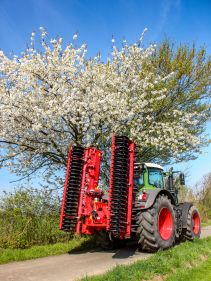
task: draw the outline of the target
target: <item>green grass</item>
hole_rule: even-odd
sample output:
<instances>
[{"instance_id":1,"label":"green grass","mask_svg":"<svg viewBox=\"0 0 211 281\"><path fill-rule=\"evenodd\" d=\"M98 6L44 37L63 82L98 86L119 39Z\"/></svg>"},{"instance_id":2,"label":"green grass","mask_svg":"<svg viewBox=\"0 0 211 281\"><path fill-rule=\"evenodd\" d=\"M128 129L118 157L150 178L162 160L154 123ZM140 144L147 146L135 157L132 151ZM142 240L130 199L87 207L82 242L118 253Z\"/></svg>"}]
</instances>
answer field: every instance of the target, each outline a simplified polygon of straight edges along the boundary
<instances>
[{"instance_id":1,"label":"green grass","mask_svg":"<svg viewBox=\"0 0 211 281\"><path fill-rule=\"evenodd\" d=\"M210 257L205 261L198 265L192 267L194 268L178 270L178 272L167 278L166 281L200 281L198 280L206 281L210 281L211 279L211 257Z\"/></svg>"},{"instance_id":2,"label":"green grass","mask_svg":"<svg viewBox=\"0 0 211 281\"><path fill-rule=\"evenodd\" d=\"M197 240L193 242L187 242L166 251L161 251L157 253L153 256L146 260L137 262L127 266L120 265L116 267L112 270L102 275L90 277L83 278L82 280L91 281L131 281L152 280L181 281L186 281L211 280L210 259L211 261L211 237L209 238ZM193 276L191 278L187 279L187 276ZM194 276L198 276L198 278Z\"/></svg>"},{"instance_id":3,"label":"green grass","mask_svg":"<svg viewBox=\"0 0 211 281\"><path fill-rule=\"evenodd\" d=\"M49 256L62 254L81 250L89 249L95 246L92 239L85 237L77 237L79 238L74 238L68 242L64 243L59 243L46 245L36 246L32 246L31 248L25 249L9 249L11 248L6 249L0 248L0 264L16 261L27 260L32 259Z\"/></svg>"}]
</instances>

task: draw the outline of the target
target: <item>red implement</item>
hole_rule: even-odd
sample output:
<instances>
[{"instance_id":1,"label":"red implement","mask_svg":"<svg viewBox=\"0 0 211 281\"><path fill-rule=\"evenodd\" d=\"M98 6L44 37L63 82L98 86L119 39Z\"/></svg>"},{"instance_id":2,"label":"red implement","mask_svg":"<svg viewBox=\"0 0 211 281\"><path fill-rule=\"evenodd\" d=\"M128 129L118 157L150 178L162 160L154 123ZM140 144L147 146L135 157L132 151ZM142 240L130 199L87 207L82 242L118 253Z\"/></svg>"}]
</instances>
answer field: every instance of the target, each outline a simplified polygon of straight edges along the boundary
<instances>
[{"instance_id":1,"label":"red implement","mask_svg":"<svg viewBox=\"0 0 211 281\"><path fill-rule=\"evenodd\" d=\"M100 164L102 155L101 151L91 147L85 149L81 147L74 147L69 150L67 167L60 221L60 229L77 233L88 234L93 234L97 231L106 230L116 237L121 239L130 238L131 232L131 226L133 191L134 155L134 143L126 137L119 137L113 136L112 141L112 156L110 172L110 180L109 197L106 201L104 197L104 192L100 189L98 185L100 173Z\"/></svg>"}]
</instances>

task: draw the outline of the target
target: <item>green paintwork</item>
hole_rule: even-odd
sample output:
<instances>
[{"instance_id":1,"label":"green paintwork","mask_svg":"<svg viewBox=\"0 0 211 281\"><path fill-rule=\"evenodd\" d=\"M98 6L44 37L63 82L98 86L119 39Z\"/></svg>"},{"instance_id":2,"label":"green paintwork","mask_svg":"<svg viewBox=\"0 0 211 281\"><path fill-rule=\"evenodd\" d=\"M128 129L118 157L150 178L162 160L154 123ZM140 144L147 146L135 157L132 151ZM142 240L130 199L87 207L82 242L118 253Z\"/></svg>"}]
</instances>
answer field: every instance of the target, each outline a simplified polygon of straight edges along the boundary
<instances>
[{"instance_id":1,"label":"green paintwork","mask_svg":"<svg viewBox=\"0 0 211 281\"><path fill-rule=\"evenodd\" d=\"M151 189L155 189L156 187L152 185L149 184L148 170L147 168L144 172L144 185L143 189L149 189L147 190Z\"/></svg>"}]
</instances>

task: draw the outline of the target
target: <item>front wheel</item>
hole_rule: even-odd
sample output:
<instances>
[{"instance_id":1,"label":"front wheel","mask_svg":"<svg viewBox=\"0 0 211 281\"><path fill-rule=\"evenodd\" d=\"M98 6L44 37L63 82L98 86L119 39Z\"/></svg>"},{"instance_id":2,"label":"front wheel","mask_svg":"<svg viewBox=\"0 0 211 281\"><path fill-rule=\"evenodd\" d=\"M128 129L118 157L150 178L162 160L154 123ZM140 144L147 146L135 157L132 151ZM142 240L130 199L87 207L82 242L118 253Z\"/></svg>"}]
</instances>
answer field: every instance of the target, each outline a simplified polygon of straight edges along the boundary
<instances>
[{"instance_id":1,"label":"front wheel","mask_svg":"<svg viewBox=\"0 0 211 281\"><path fill-rule=\"evenodd\" d=\"M175 239L176 222L174 209L169 198L164 195L160 195L156 200L153 206L146 210L139 213L137 222L139 226L137 231L138 237L138 242L141 249L150 252L154 252L160 249L166 249L174 245Z\"/></svg>"},{"instance_id":2,"label":"front wheel","mask_svg":"<svg viewBox=\"0 0 211 281\"><path fill-rule=\"evenodd\" d=\"M198 211L196 207L194 206L193 206L189 209L187 219L187 228L184 229L182 235L183 239L186 240L192 240L195 238L199 238L201 233L201 227L200 216Z\"/></svg>"}]
</instances>

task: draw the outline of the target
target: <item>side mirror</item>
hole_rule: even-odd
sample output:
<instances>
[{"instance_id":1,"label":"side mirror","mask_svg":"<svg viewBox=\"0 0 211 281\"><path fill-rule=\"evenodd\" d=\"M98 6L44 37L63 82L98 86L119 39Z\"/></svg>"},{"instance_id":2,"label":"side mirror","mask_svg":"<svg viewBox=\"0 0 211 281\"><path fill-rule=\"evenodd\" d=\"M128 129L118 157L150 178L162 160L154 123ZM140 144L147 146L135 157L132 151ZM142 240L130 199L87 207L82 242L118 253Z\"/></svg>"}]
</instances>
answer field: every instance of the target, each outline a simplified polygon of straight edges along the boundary
<instances>
[{"instance_id":1,"label":"side mirror","mask_svg":"<svg viewBox=\"0 0 211 281\"><path fill-rule=\"evenodd\" d=\"M185 185L185 178L184 173L180 173L179 177L180 181L180 185Z\"/></svg>"}]
</instances>

